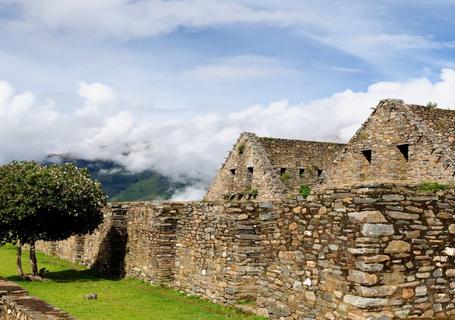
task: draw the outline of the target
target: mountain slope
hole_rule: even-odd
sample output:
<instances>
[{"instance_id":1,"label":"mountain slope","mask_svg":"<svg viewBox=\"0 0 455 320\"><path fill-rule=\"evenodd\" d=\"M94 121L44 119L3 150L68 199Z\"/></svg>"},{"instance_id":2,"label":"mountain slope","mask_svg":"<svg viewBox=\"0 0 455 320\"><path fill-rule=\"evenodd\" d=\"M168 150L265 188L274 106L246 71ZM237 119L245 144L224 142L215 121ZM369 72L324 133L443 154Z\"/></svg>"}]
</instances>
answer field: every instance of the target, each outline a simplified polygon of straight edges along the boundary
<instances>
[{"instance_id":1,"label":"mountain slope","mask_svg":"<svg viewBox=\"0 0 455 320\"><path fill-rule=\"evenodd\" d=\"M171 179L152 170L147 170L142 172L136 173L128 171L125 167L112 161L79 159L66 154L59 154L55 155L49 155L44 162L45 164L54 163L72 163L78 167L87 169L92 178L99 181L102 185L104 190L109 197L109 201L128 201L151 200L161 200L168 199L179 189L184 188L186 184L176 182Z\"/></svg>"}]
</instances>

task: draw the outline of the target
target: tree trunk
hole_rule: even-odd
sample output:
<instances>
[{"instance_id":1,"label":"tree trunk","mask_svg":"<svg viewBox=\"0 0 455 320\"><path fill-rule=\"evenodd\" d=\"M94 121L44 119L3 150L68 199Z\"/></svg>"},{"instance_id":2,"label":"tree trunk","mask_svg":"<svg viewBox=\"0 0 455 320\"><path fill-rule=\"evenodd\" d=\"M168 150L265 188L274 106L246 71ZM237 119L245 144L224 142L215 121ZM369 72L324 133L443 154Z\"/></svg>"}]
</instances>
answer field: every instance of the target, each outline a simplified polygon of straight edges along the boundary
<instances>
[{"instance_id":1,"label":"tree trunk","mask_svg":"<svg viewBox=\"0 0 455 320\"><path fill-rule=\"evenodd\" d=\"M35 250L35 241L32 241L30 244L30 261L32 273L33 276L37 276L38 274L38 268L36 255Z\"/></svg>"},{"instance_id":2,"label":"tree trunk","mask_svg":"<svg viewBox=\"0 0 455 320\"><path fill-rule=\"evenodd\" d=\"M24 275L22 265L22 245L19 239L16 244L16 249L17 253L16 260L17 268L17 272L20 277L23 277Z\"/></svg>"}]
</instances>

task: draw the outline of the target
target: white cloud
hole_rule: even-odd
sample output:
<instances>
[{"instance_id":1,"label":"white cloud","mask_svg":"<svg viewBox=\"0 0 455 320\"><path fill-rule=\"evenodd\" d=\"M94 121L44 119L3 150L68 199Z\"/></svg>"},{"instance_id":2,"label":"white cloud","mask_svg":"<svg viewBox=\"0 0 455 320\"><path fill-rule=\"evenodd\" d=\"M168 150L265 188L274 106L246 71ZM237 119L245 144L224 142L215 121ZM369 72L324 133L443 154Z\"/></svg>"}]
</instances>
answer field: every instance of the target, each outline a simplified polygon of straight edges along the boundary
<instances>
[{"instance_id":1,"label":"white cloud","mask_svg":"<svg viewBox=\"0 0 455 320\"><path fill-rule=\"evenodd\" d=\"M455 46L452 42L439 41L426 34L416 34L411 30L403 30L399 21L391 19L390 11L394 8L391 4L374 1L345 1L327 0L291 1L209 0L144 0L138 1L116 0L36 0L32 1L22 0L9 0L5 3L13 3L20 9L6 25L10 28L21 30L41 30L45 32L60 31L81 34L85 36L121 40L152 37L170 33L181 28L201 28L224 25L245 24L260 24L296 30L302 34L376 64L383 59L402 51L421 49L437 49ZM236 70L212 69L204 71L210 74L237 74ZM249 70L254 74L257 70Z\"/></svg>"},{"instance_id":2,"label":"white cloud","mask_svg":"<svg viewBox=\"0 0 455 320\"><path fill-rule=\"evenodd\" d=\"M206 192L205 186L198 186L200 187L194 186L188 186L181 190L179 190L172 196L172 200L177 201L182 201L195 200L202 199L204 196Z\"/></svg>"},{"instance_id":3,"label":"white cloud","mask_svg":"<svg viewBox=\"0 0 455 320\"><path fill-rule=\"evenodd\" d=\"M78 92L79 96L85 99L85 103L83 107L77 110L77 115L82 116L90 116L99 115L101 112L100 108L110 106L114 103L115 99L115 95L111 88L101 83L97 83L87 84L84 82L79 82L79 88Z\"/></svg>"},{"instance_id":4,"label":"white cloud","mask_svg":"<svg viewBox=\"0 0 455 320\"><path fill-rule=\"evenodd\" d=\"M207 185L241 131L252 131L260 135L326 141L347 141L368 116L381 98L401 98L410 103L425 104L432 100L445 107L455 107L455 70L443 69L439 81L433 83L425 77L402 82L376 82L365 91L356 92L345 90L324 99L295 104L285 100L273 102L266 105L256 105L228 114L209 113L183 120L158 121L153 114L134 114L125 103L123 110L105 107L111 103L110 99L95 100L103 111L103 117L77 117L78 109L65 113L54 110L52 104L40 103L32 93L17 93L12 86L5 81L0 81L0 120L3 124L0 128L0 161L4 162L16 159L39 159L50 153L71 152L81 157L110 159L120 162L132 170L154 169L164 174L181 180L198 179L199 184L180 192L175 198L185 199L202 195L200 190ZM86 94L81 103L83 108L87 98ZM110 87L107 91L116 95Z\"/></svg>"},{"instance_id":5,"label":"white cloud","mask_svg":"<svg viewBox=\"0 0 455 320\"><path fill-rule=\"evenodd\" d=\"M206 80L229 80L258 79L285 76L289 76L297 73L297 71L285 65L281 62L272 58L254 55L244 55L236 57L217 61L211 64L199 66L185 72L188 76Z\"/></svg>"}]
</instances>

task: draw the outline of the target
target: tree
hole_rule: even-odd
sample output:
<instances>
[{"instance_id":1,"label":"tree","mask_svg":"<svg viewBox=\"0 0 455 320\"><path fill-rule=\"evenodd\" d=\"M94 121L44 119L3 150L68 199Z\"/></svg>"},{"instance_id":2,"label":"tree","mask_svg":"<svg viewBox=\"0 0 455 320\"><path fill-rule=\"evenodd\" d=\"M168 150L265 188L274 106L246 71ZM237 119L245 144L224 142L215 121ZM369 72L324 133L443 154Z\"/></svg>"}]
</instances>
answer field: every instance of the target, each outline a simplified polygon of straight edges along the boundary
<instances>
[{"instance_id":1,"label":"tree","mask_svg":"<svg viewBox=\"0 0 455 320\"><path fill-rule=\"evenodd\" d=\"M88 174L87 170L78 168L71 164L45 166L29 161L14 162L0 167L0 242L15 242L17 247L17 262L18 274L23 276L21 257L21 249L24 244L30 245L30 261L32 269L32 275L38 275L38 267L35 252L35 242L39 240L52 241L62 240L74 235L79 235L89 233L95 230L102 220L102 209L106 203L106 197L99 182L93 181Z\"/></svg>"}]
</instances>

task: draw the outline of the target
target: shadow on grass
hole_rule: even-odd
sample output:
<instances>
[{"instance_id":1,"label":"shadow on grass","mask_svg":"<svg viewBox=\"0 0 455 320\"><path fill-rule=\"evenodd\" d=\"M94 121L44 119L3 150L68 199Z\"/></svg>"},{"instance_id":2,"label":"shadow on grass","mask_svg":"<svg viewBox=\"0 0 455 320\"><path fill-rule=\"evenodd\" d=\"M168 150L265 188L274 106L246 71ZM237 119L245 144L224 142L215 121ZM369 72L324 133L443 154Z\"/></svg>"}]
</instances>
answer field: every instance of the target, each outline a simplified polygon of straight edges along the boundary
<instances>
[{"instance_id":1,"label":"shadow on grass","mask_svg":"<svg viewBox=\"0 0 455 320\"><path fill-rule=\"evenodd\" d=\"M59 283L82 282L90 282L104 280L109 280L116 281L121 280L121 278L107 275L90 269L84 270L67 269L66 270L51 272L46 273L45 279L51 280L51 281ZM16 282L20 281L24 281L24 279L18 276L11 276L6 279Z\"/></svg>"}]
</instances>

